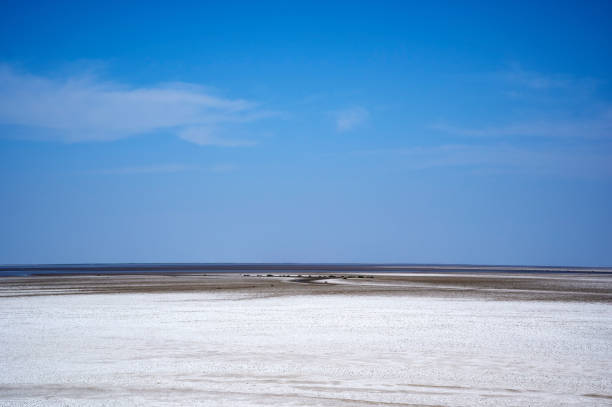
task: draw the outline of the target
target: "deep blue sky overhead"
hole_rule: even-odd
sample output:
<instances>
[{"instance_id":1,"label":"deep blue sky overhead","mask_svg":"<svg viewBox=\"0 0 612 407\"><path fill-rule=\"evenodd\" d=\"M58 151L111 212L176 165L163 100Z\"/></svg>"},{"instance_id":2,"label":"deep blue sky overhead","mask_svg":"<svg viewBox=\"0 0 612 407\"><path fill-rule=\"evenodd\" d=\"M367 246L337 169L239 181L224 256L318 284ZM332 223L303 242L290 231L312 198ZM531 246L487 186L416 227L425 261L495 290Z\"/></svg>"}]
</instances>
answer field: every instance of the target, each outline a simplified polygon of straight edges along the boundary
<instances>
[{"instance_id":1,"label":"deep blue sky overhead","mask_svg":"<svg viewBox=\"0 0 612 407\"><path fill-rule=\"evenodd\" d=\"M0 263L228 261L475 263L568 265L612 265L612 2L327 2L298 4L294 2L38 2L2 1L0 11Z\"/></svg>"}]
</instances>

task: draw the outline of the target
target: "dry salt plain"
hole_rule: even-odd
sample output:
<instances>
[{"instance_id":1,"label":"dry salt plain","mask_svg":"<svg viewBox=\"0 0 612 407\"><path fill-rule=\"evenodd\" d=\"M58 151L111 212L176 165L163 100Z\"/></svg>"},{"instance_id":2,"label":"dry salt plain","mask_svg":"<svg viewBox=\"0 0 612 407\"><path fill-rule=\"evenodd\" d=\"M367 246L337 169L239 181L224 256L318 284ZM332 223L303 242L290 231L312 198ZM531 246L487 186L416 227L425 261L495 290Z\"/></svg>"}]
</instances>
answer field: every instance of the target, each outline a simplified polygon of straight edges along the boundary
<instances>
[{"instance_id":1,"label":"dry salt plain","mask_svg":"<svg viewBox=\"0 0 612 407\"><path fill-rule=\"evenodd\" d=\"M378 274L374 276L247 276L229 273L216 275L181 274L175 275L5 277L0 279L0 405L196 405L219 406L473 406L591 406L612 404L612 274Z\"/></svg>"}]
</instances>

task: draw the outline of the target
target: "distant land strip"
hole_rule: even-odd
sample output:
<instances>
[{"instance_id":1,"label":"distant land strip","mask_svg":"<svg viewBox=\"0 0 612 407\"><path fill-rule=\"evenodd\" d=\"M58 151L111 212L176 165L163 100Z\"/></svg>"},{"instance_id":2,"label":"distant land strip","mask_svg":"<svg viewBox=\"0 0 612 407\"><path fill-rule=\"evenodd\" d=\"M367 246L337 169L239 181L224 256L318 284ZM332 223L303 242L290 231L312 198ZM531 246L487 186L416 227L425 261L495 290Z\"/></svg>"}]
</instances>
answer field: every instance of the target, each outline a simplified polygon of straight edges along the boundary
<instances>
[{"instance_id":1,"label":"distant land strip","mask_svg":"<svg viewBox=\"0 0 612 407\"><path fill-rule=\"evenodd\" d=\"M489 265L457 264L442 264L342 263L95 263L91 264L32 264L0 265L0 274L19 273L39 274L48 272L57 273L119 273L142 272L214 272L267 271L358 272L472 272L553 272L562 273L566 272L579 273L612 273L612 267L545 266Z\"/></svg>"}]
</instances>

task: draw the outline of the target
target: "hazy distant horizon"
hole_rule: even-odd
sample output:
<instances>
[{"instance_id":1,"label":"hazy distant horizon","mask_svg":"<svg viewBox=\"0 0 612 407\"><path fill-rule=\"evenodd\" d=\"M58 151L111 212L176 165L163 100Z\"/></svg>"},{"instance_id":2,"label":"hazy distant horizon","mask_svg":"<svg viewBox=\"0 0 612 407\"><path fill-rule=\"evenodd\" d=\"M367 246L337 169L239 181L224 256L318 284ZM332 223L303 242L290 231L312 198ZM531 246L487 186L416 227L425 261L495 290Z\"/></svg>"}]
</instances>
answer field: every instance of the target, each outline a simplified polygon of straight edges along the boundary
<instances>
[{"instance_id":1,"label":"hazy distant horizon","mask_svg":"<svg viewBox=\"0 0 612 407\"><path fill-rule=\"evenodd\" d=\"M460 272L542 273L612 273L612 267L601 266L597 267L573 266L496 265L453 264L376 263L253 263L245 262L243 263L104 263L62 264L38 264L0 265L0 276L50 274L75 274L107 273L112 274L139 273L220 273L224 272L281 273L361 273L365 272L374 273L401 272L409 273L432 272Z\"/></svg>"}]
</instances>

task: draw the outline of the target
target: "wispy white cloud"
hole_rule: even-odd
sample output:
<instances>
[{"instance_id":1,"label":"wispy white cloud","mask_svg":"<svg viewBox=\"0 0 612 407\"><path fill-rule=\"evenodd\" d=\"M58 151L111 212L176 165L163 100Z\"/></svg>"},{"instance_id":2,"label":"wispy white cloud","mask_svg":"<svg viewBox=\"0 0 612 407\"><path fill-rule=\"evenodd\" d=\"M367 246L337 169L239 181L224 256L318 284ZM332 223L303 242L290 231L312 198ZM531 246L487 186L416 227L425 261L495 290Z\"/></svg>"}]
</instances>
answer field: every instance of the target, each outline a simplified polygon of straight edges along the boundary
<instances>
[{"instance_id":1,"label":"wispy white cloud","mask_svg":"<svg viewBox=\"0 0 612 407\"><path fill-rule=\"evenodd\" d=\"M209 170L215 173L226 173L233 172L237 170L238 170L238 166L234 164L228 163L221 163L212 166Z\"/></svg>"},{"instance_id":2,"label":"wispy white cloud","mask_svg":"<svg viewBox=\"0 0 612 407\"><path fill-rule=\"evenodd\" d=\"M473 137L504 137L519 136L552 137L600 138L612 138L612 107L592 118L547 120L512 123L494 126L472 127L468 127L438 123L430 126L430 128L450 134Z\"/></svg>"},{"instance_id":3,"label":"wispy white cloud","mask_svg":"<svg viewBox=\"0 0 612 407\"><path fill-rule=\"evenodd\" d=\"M341 132L350 131L357 127L366 121L369 117L369 112L365 108L361 107L354 107L346 109L335 112L336 124L336 129Z\"/></svg>"},{"instance_id":4,"label":"wispy white cloud","mask_svg":"<svg viewBox=\"0 0 612 407\"><path fill-rule=\"evenodd\" d=\"M609 152L583 149L571 151L560 149L555 150L513 146L505 144L487 145L452 144L428 147L417 147L401 149L385 149L354 151L354 155L375 157L388 163L392 161L401 163L402 167L411 170L426 170L440 168L454 168L472 171L495 173L521 173L533 175L553 175L591 177L612 177L612 156Z\"/></svg>"},{"instance_id":5,"label":"wispy white cloud","mask_svg":"<svg viewBox=\"0 0 612 407\"><path fill-rule=\"evenodd\" d=\"M527 70L523 68L518 64L514 64L511 69L495 73L492 76L495 81L501 80L513 85L530 89L543 91L557 89L562 89L575 91L582 90L592 90L601 83L600 81L593 78L583 78L565 74L551 73L544 74L540 72Z\"/></svg>"},{"instance_id":6,"label":"wispy white cloud","mask_svg":"<svg viewBox=\"0 0 612 407\"><path fill-rule=\"evenodd\" d=\"M170 83L144 87L132 87L86 75L58 79L21 73L3 64L0 68L0 124L22 126L34 129L37 137L70 142L89 141L108 141L161 130L172 131L189 141L204 145L241 146L250 144L245 142L225 141L219 135L213 136L210 129L257 120L271 115L252 102L240 99L230 99L212 95L202 86L183 83Z\"/></svg>"},{"instance_id":7,"label":"wispy white cloud","mask_svg":"<svg viewBox=\"0 0 612 407\"><path fill-rule=\"evenodd\" d=\"M110 174L108 175L117 174L150 174L173 173L198 170L199 167L190 165L178 164L162 164L158 165L138 166L111 168L103 169L91 171L91 173L98 174Z\"/></svg>"},{"instance_id":8,"label":"wispy white cloud","mask_svg":"<svg viewBox=\"0 0 612 407\"><path fill-rule=\"evenodd\" d=\"M238 147L245 146L251 146L257 144L251 140L223 137L216 134L214 129L207 127L188 127L178 132L180 138L193 143L204 146Z\"/></svg>"},{"instance_id":9,"label":"wispy white cloud","mask_svg":"<svg viewBox=\"0 0 612 407\"><path fill-rule=\"evenodd\" d=\"M112 175L136 175L159 174L166 174L188 172L198 171L203 172L220 173L228 173L236 171L240 168L236 165L231 163L219 163L211 165L203 165L205 166L186 164L171 163L167 164L157 164L137 166L131 166L108 168L99 169L85 172L89 174Z\"/></svg>"},{"instance_id":10,"label":"wispy white cloud","mask_svg":"<svg viewBox=\"0 0 612 407\"><path fill-rule=\"evenodd\" d=\"M542 73L523 69L517 63L508 70L471 76L472 80L485 84L489 92L493 92L503 109L498 106L491 108L491 115L481 115L470 120L474 124L468 125L455 122L442 121L432 124L429 128L454 135L474 137L557 137L591 139L601 139L612 138L612 105L609 100L600 99L595 91L603 82L593 78L582 78L564 74Z\"/></svg>"}]
</instances>

